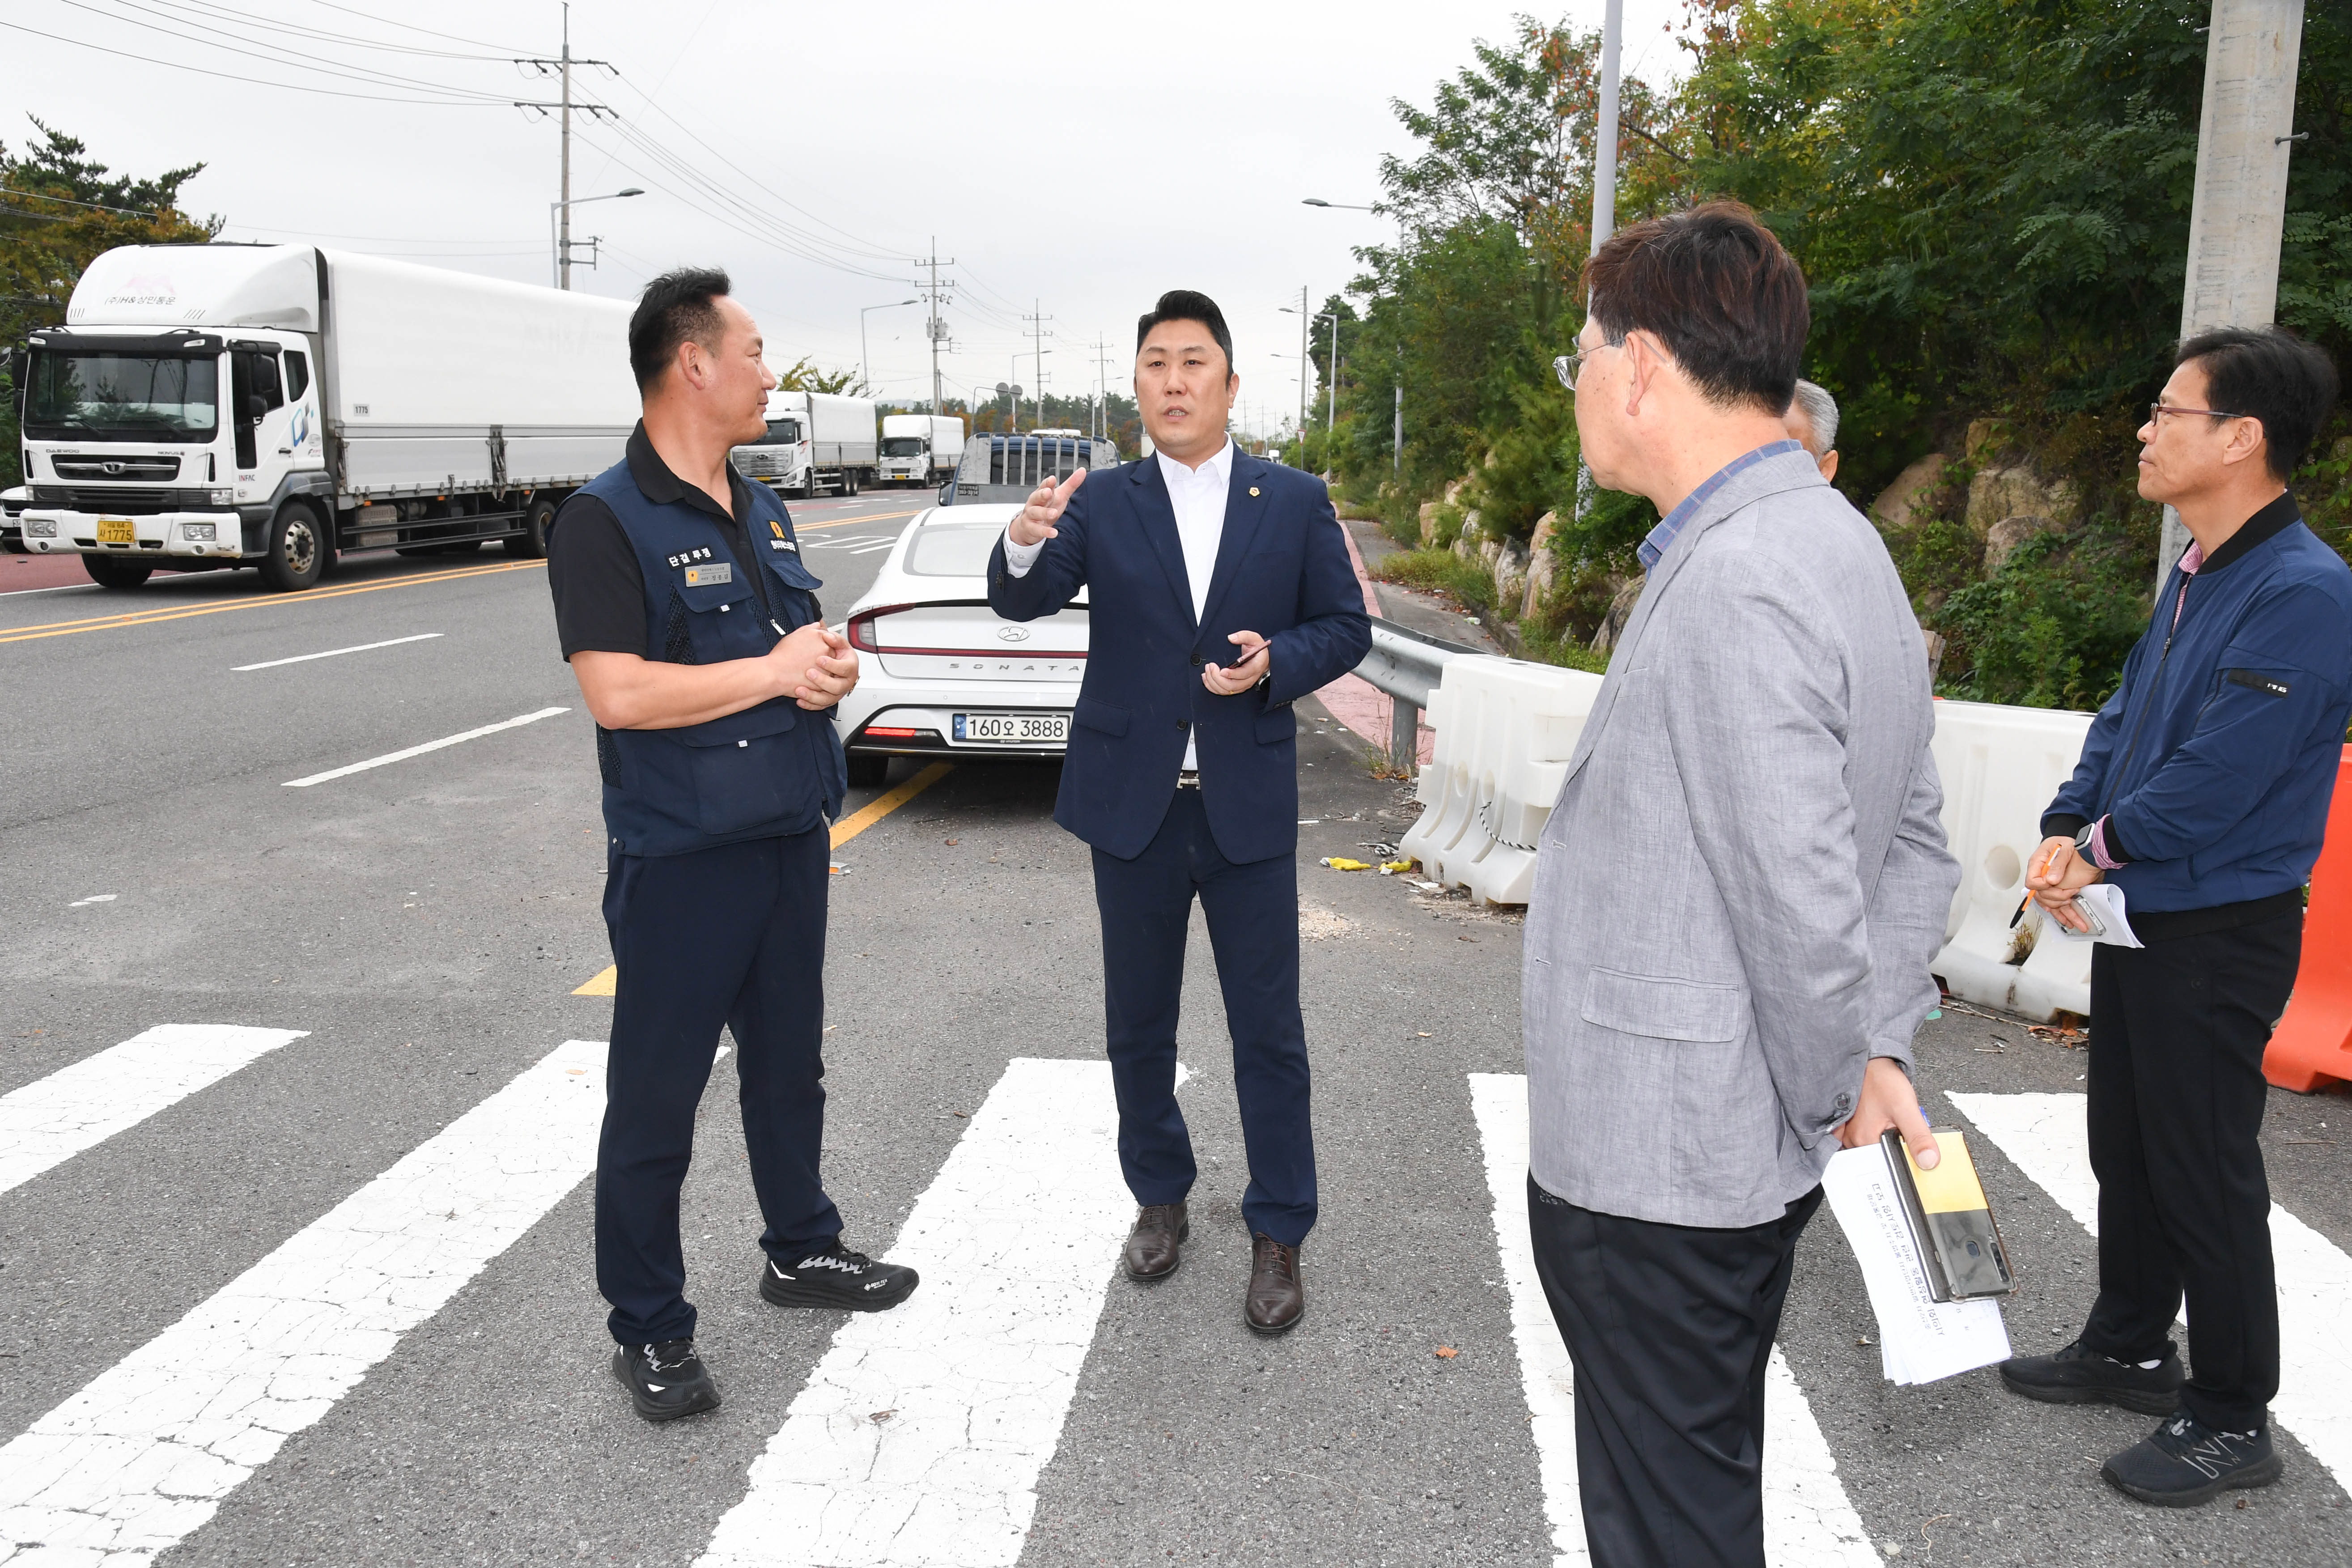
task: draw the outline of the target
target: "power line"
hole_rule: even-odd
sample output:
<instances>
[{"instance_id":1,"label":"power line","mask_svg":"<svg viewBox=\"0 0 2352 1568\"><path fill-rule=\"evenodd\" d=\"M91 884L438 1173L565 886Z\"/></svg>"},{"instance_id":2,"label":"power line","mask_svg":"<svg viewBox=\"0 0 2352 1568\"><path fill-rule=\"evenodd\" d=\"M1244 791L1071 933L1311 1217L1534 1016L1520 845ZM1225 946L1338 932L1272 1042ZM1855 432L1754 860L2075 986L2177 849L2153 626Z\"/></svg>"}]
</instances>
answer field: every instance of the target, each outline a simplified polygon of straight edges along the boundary
<instances>
[{"instance_id":1,"label":"power line","mask_svg":"<svg viewBox=\"0 0 2352 1568\"><path fill-rule=\"evenodd\" d=\"M512 102L510 96L409 78L258 40L242 39L237 41L257 44L264 53L148 22L134 24L144 29L266 63L292 65L306 71L325 66L328 74L370 86L403 87L473 99L502 106ZM115 21L129 19L80 0L57 0L61 5ZM119 8L175 22L135 0L112 0Z\"/></svg>"},{"instance_id":2,"label":"power line","mask_svg":"<svg viewBox=\"0 0 2352 1568\"><path fill-rule=\"evenodd\" d=\"M437 99L354 92L257 78L195 66L182 61L148 57L0 19L0 27L134 61L218 79L347 100L424 106L487 107L511 107L510 103L495 103L487 99L451 97Z\"/></svg>"}]
</instances>

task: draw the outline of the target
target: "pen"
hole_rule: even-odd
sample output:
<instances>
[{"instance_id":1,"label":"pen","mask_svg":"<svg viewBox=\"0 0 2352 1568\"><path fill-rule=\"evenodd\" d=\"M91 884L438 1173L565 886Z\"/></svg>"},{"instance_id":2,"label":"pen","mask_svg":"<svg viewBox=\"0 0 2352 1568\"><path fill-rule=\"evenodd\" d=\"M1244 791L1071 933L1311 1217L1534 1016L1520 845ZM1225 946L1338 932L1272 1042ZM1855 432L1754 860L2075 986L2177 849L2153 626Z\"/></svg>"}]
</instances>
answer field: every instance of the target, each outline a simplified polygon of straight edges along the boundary
<instances>
[{"instance_id":1,"label":"pen","mask_svg":"<svg viewBox=\"0 0 2352 1568\"><path fill-rule=\"evenodd\" d=\"M2009 924L2009 929L2014 930L2033 900L2033 894L2030 890L2013 915ZM2054 850L2045 857L2041 866L2033 874L2038 877L2047 875L2058 853L2063 852L2063 845L2060 849Z\"/></svg>"}]
</instances>

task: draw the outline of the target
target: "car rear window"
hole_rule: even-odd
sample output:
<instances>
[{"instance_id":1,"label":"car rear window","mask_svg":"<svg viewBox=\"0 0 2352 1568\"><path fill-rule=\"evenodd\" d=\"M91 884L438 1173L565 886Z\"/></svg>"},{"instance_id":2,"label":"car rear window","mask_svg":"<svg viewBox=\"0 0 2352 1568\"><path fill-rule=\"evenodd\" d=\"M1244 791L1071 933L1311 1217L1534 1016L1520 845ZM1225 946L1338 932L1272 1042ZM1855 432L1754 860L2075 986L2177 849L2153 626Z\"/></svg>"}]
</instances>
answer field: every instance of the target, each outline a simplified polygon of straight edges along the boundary
<instances>
[{"instance_id":1,"label":"car rear window","mask_svg":"<svg viewBox=\"0 0 2352 1568\"><path fill-rule=\"evenodd\" d=\"M992 548L1004 531L1002 524L972 525L930 525L919 531L910 549L903 569L911 574L971 577L984 577Z\"/></svg>"}]
</instances>

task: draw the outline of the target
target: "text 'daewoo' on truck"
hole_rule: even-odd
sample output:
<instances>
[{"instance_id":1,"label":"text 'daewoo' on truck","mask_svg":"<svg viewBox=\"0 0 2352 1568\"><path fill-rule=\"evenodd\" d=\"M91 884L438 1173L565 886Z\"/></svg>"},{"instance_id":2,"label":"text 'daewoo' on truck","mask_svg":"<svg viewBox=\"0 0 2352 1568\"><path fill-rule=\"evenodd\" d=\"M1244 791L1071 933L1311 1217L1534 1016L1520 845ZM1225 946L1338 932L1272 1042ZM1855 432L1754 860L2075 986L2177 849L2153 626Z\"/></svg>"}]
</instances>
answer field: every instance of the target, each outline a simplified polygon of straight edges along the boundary
<instances>
[{"instance_id":1,"label":"text 'daewoo' on truck","mask_svg":"<svg viewBox=\"0 0 2352 1568\"><path fill-rule=\"evenodd\" d=\"M302 245L121 247L93 260L72 295L66 325L28 333L19 376L26 498L18 545L29 553L80 553L93 579L107 587L137 587L160 565L181 571L255 565L270 587L292 591L314 584L342 552L387 546L407 553L467 553L495 539L518 557L544 554L547 528L565 494L621 459L640 408L626 350L627 303Z\"/></svg>"},{"instance_id":2,"label":"text 'daewoo' on truck","mask_svg":"<svg viewBox=\"0 0 2352 1568\"><path fill-rule=\"evenodd\" d=\"M874 481L877 464L877 406L872 399L820 393L771 391L765 411L767 433L753 443L732 447L731 458L737 470L748 478L762 479L780 491L813 497L833 489L845 495L857 495L861 484Z\"/></svg>"},{"instance_id":3,"label":"text 'daewoo' on truck","mask_svg":"<svg viewBox=\"0 0 2352 1568\"><path fill-rule=\"evenodd\" d=\"M923 488L936 488L957 468L966 437L961 417L896 414L883 416L878 475L883 483L906 483Z\"/></svg>"}]
</instances>

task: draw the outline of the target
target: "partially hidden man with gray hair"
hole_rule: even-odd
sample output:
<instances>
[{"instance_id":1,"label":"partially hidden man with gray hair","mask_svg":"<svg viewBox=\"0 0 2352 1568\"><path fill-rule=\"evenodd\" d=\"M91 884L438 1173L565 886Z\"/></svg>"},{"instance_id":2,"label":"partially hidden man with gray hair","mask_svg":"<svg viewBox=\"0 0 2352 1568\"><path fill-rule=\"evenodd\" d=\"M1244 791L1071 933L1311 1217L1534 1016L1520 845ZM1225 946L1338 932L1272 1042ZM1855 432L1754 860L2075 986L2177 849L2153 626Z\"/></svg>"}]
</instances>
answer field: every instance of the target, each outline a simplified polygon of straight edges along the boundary
<instances>
[{"instance_id":1,"label":"partially hidden man with gray hair","mask_svg":"<svg viewBox=\"0 0 2352 1568\"><path fill-rule=\"evenodd\" d=\"M1800 378L1783 420L1788 436L1801 444L1814 459L1823 479L1833 482L1839 463L1836 441L1840 420L1839 407L1833 396L1824 388L1812 382Z\"/></svg>"},{"instance_id":2,"label":"partially hidden man with gray hair","mask_svg":"<svg viewBox=\"0 0 2352 1568\"><path fill-rule=\"evenodd\" d=\"M1572 392L1582 451L1598 484L1650 497L1663 516L1640 550L1647 574L1544 831L1526 932L1523 992L1529 1091L1530 1225L1538 1273L1575 1365L1578 1467L1588 1543L1596 1568L1764 1564L1761 1481L1767 1369L1799 1237L1818 1205L1829 1157L1896 1127L1925 1167L1937 1162L1910 1076L1912 1036L1939 994L1928 973L1958 877L1941 832L1928 672L1907 597L1875 530L1825 481L1817 460L1785 428L1809 322L1805 282L1795 262L1744 206L1720 203L1622 229L1589 262L1590 320L1559 372Z\"/></svg>"}]
</instances>

